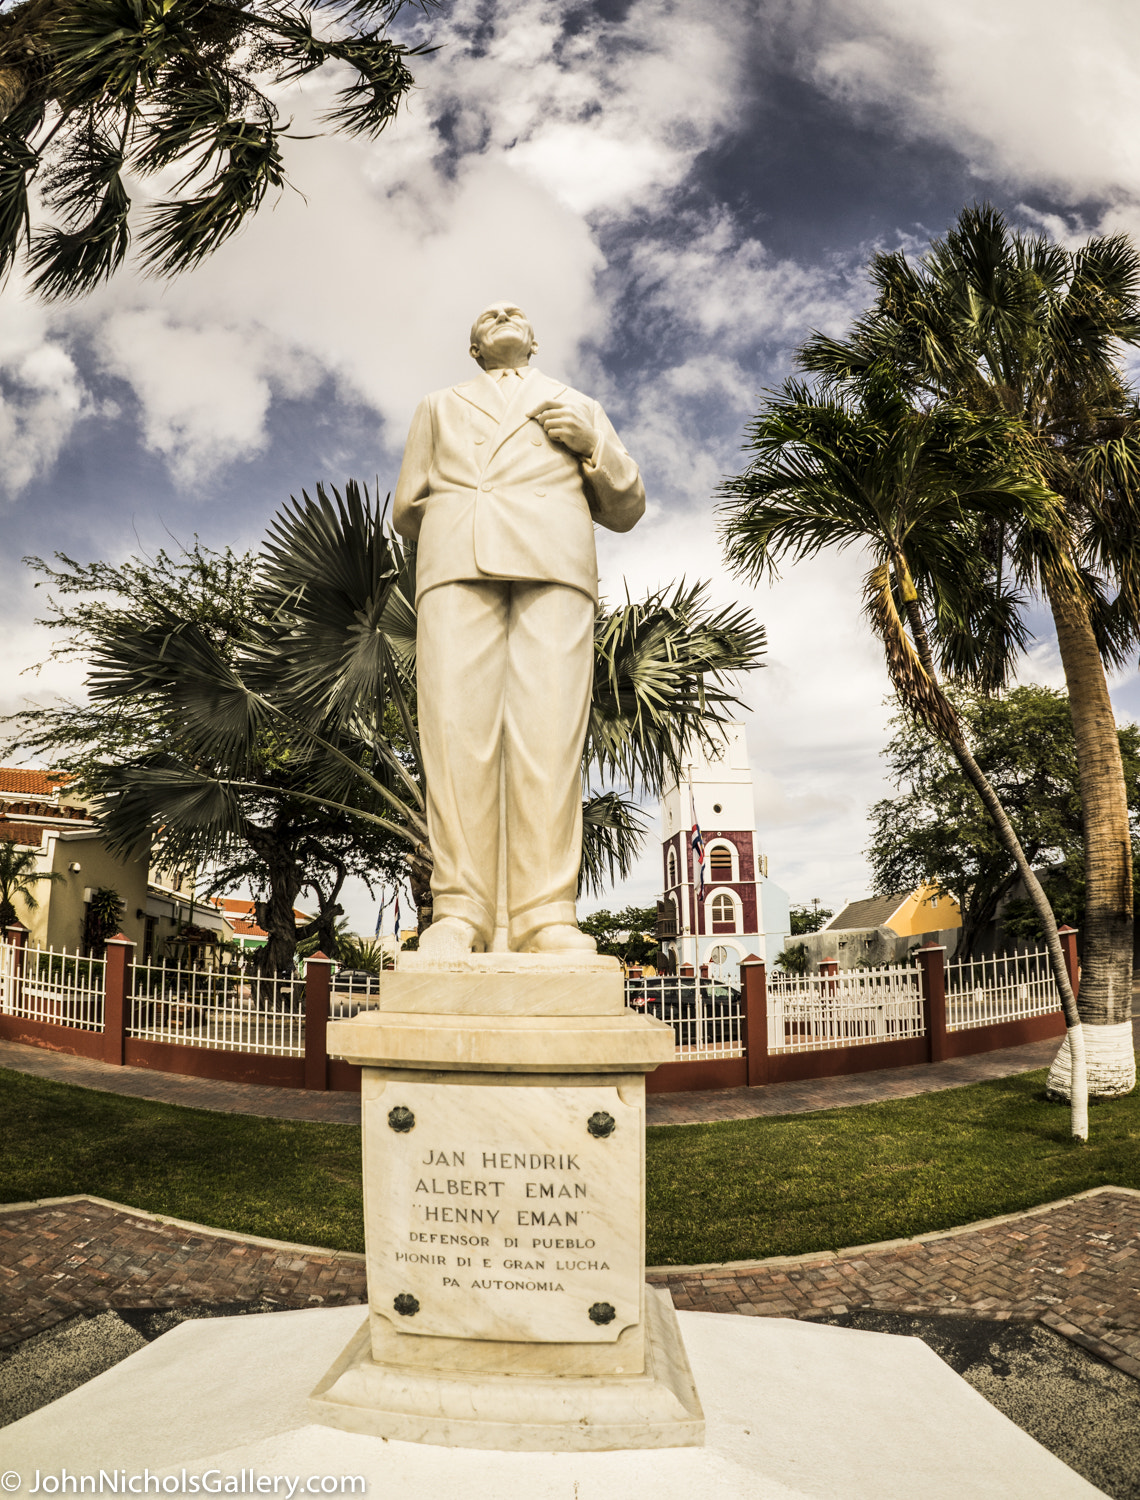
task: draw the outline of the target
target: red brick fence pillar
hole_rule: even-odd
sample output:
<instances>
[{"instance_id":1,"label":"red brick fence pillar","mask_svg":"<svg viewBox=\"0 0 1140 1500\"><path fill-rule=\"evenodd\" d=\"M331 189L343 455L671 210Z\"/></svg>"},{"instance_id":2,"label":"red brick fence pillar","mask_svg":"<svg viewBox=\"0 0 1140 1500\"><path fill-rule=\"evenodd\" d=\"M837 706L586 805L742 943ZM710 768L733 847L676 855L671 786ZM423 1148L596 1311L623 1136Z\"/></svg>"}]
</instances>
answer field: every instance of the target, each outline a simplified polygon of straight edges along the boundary
<instances>
[{"instance_id":1,"label":"red brick fence pillar","mask_svg":"<svg viewBox=\"0 0 1140 1500\"><path fill-rule=\"evenodd\" d=\"M743 1039L745 1048L748 1087L766 1085L769 1080L768 1025L766 966L762 959L751 955L741 961Z\"/></svg>"},{"instance_id":2,"label":"red brick fence pillar","mask_svg":"<svg viewBox=\"0 0 1140 1500\"><path fill-rule=\"evenodd\" d=\"M133 977L133 950L137 944L120 933L107 940L104 988L104 1044L103 1061L122 1067L125 1060L125 1042L130 1016L131 981Z\"/></svg>"},{"instance_id":3,"label":"red brick fence pillar","mask_svg":"<svg viewBox=\"0 0 1140 1500\"><path fill-rule=\"evenodd\" d=\"M5 928L4 935L7 945L11 951L10 970L12 988L9 997L10 1010L14 1014L19 1014L22 1001L22 990L27 941L30 931L18 920Z\"/></svg>"},{"instance_id":4,"label":"red brick fence pillar","mask_svg":"<svg viewBox=\"0 0 1140 1500\"><path fill-rule=\"evenodd\" d=\"M945 1060L947 1053L947 1017L945 971L945 948L930 941L917 950L916 959L922 978L923 1011L927 1048L927 1060L932 1063Z\"/></svg>"},{"instance_id":5,"label":"red brick fence pillar","mask_svg":"<svg viewBox=\"0 0 1140 1500\"><path fill-rule=\"evenodd\" d=\"M1077 942L1078 930L1066 924L1057 931L1060 939L1065 965L1073 992L1075 998L1079 996L1080 970L1077 949Z\"/></svg>"},{"instance_id":6,"label":"red brick fence pillar","mask_svg":"<svg viewBox=\"0 0 1140 1500\"><path fill-rule=\"evenodd\" d=\"M331 971L336 961L317 951L307 962L305 973L305 1089L328 1090L327 1045L327 1027L330 1013Z\"/></svg>"}]
</instances>

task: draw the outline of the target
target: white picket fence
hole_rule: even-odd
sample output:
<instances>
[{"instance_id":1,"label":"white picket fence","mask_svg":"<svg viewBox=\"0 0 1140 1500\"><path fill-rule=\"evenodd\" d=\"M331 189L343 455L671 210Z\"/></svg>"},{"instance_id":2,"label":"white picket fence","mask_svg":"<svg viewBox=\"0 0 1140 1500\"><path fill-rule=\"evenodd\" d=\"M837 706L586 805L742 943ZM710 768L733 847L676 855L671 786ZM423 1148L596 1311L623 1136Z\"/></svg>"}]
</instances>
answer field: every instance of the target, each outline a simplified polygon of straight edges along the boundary
<instances>
[{"instance_id":1,"label":"white picket fence","mask_svg":"<svg viewBox=\"0 0 1140 1500\"><path fill-rule=\"evenodd\" d=\"M188 969L157 963L133 965L128 971L127 1034L133 1038L217 1050L293 1058L305 1056L305 979L264 979L243 967ZM801 977L770 974L767 983L768 1051L773 1054L811 1052L921 1037L925 1034L921 967L908 964ZM105 960L31 946L20 950L0 941L0 1015L92 1032L104 1030ZM626 1004L632 1009L667 1022L674 1028L677 1062L741 1058L747 1047L741 986L699 977L651 976L626 980ZM1044 1015L1060 1010L1060 999L1045 951L945 964L947 1029L955 1031ZM378 1006L383 978L343 971L332 976L330 1019L345 1019Z\"/></svg>"},{"instance_id":2,"label":"white picket fence","mask_svg":"<svg viewBox=\"0 0 1140 1500\"><path fill-rule=\"evenodd\" d=\"M68 952L30 947L21 950L0 942L0 1014L85 1031L102 1032L104 1022L104 1001L105 959L84 958Z\"/></svg>"},{"instance_id":3,"label":"white picket fence","mask_svg":"<svg viewBox=\"0 0 1140 1500\"><path fill-rule=\"evenodd\" d=\"M776 976L768 981L768 1049L770 1054L816 1051L924 1036L922 977L917 966L898 965L872 969L845 971L834 975Z\"/></svg>"},{"instance_id":4,"label":"white picket fence","mask_svg":"<svg viewBox=\"0 0 1140 1500\"><path fill-rule=\"evenodd\" d=\"M995 1023L1037 1016L1060 1010L1061 1000L1046 952L1042 950L1011 955L947 963L946 968L947 1030L963 1030Z\"/></svg>"},{"instance_id":5,"label":"white picket fence","mask_svg":"<svg viewBox=\"0 0 1140 1500\"><path fill-rule=\"evenodd\" d=\"M629 1008L672 1024L676 1040L676 1061L700 1061L743 1056L744 1052L741 990L739 986L717 981L673 976L658 976L626 980L626 1003Z\"/></svg>"},{"instance_id":6,"label":"white picket fence","mask_svg":"<svg viewBox=\"0 0 1140 1500\"><path fill-rule=\"evenodd\" d=\"M218 1050L285 1057L304 1057L305 980L266 979L238 967L203 970L136 964L133 969L133 990L127 1035L139 1039Z\"/></svg>"}]
</instances>

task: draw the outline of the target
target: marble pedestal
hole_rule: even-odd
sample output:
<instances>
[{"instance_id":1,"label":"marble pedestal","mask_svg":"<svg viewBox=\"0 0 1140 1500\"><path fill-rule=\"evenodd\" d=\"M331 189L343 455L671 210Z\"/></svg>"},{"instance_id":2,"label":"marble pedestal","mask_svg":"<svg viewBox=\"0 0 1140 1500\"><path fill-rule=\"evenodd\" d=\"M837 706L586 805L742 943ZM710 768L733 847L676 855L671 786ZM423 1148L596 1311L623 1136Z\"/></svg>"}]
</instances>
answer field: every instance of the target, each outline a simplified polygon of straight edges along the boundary
<instances>
[{"instance_id":1,"label":"marble pedestal","mask_svg":"<svg viewBox=\"0 0 1140 1500\"><path fill-rule=\"evenodd\" d=\"M644 1076L675 1051L671 1027L627 1011L616 959L489 953L444 966L408 955L395 973L384 975L377 1009L328 1027L329 1054L361 1065L369 1319L312 1394L312 1410L324 1423L371 1435L445 1445L520 1450L589 1450L700 1445L705 1424L669 1298L644 1284Z\"/></svg>"}]
</instances>

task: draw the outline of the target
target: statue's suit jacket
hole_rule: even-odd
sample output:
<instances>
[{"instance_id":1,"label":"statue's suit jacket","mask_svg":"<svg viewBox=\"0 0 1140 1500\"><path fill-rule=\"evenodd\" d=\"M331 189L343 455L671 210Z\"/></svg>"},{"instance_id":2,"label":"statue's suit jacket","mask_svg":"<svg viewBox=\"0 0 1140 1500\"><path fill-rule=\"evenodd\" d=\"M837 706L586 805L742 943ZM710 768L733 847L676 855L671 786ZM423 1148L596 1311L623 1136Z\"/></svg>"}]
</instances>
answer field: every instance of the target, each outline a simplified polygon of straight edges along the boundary
<instances>
[{"instance_id":1,"label":"statue's suit jacket","mask_svg":"<svg viewBox=\"0 0 1140 1500\"><path fill-rule=\"evenodd\" d=\"M484 372L470 382L427 395L414 415L394 498L393 522L400 535L417 541L417 599L438 584L492 578L564 584L599 599L593 522L618 532L629 530L643 514L646 499L638 471L598 403L531 368L524 379L507 381L508 407L493 378ZM548 436L529 413L544 402L568 397L588 405L600 438L589 460L581 460Z\"/></svg>"}]
</instances>

